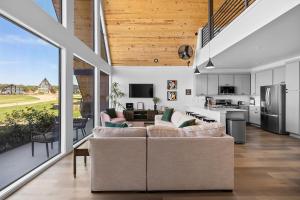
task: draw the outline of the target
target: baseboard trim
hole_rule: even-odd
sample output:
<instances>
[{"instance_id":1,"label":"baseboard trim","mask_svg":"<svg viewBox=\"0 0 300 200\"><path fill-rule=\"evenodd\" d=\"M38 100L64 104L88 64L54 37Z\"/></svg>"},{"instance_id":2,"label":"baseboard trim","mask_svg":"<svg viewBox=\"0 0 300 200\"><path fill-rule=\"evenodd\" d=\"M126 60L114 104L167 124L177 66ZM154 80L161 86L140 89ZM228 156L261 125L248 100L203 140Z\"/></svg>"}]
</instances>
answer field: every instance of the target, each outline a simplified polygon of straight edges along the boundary
<instances>
[{"instance_id":1,"label":"baseboard trim","mask_svg":"<svg viewBox=\"0 0 300 200\"><path fill-rule=\"evenodd\" d=\"M290 136L294 138L300 139L300 135L292 133L290 133Z\"/></svg>"}]
</instances>

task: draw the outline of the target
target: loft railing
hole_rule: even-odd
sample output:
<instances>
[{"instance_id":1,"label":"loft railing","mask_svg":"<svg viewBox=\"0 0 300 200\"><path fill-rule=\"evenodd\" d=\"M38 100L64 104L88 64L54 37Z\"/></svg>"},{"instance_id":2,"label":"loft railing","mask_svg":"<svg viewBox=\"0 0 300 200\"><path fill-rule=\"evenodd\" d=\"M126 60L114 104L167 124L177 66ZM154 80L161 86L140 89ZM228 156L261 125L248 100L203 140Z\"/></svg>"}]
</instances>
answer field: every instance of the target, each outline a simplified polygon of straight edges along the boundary
<instances>
[{"instance_id":1,"label":"loft railing","mask_svg":"<svg viewBox=\"0 0 300 200\"><path fill-rule=\"evenodd\" d=\"M224 2L218 10L213 14L212 19L212 33L211 38L215 37L217 35L229 24L237 17L254 2L256 1L254 0L225 0ZM203 27L202 32L202 47L204 47L210 40L209 30L209 26L208 23Z\"/></svg>"}]
</instances>

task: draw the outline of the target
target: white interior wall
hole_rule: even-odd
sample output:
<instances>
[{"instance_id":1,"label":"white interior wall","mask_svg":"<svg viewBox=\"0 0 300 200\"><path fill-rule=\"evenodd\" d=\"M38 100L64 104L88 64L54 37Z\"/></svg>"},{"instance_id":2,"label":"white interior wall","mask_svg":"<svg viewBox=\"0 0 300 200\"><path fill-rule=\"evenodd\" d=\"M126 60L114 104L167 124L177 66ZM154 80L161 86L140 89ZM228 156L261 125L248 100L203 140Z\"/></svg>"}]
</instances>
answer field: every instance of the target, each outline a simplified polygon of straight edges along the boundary
<instances>
[{"instance_id":1,"label":"white interior wall","mask_svg":"<svg viewBox=\"0 0 300 200\"><path fill-rule=\"evenodd\" d=\"M129 98L129 83L143 83L154 84L154 96L158 97L162 100L158 105L158 110L163 106L172 107L179 110L184 110L186 106L193 104L193 69L186 67L114 67L112 74L112 82L118 82L122 91L126 93L126 97L121 99L121 101L124 105L127 103L134 103L136 109L136 102L144 102L145 109L153 109L154 104L153 103L152 98ZM167 101L167 80L177 80L177 101ZM185 95L185 89L192 89L192 95Z\"/></svg>"},{"instance_id":2,"label":"white interior wall","mask_svg":"<svg viewBox=\"0 0 300 200\"><path fill-rule=\"evenodd\" d=\"M158 109L166 106L176 108L174 109L185 111L186 106L195 106L204 107L205 97L195 97L193 83L193 69L185 67L134 67L114 67L112 74L112 81L118 82L122 91L126 93L126 97L121 99L121 103L125 105L127 103L134 103L135 109L138 102L144 102L145 109L153 109L153 102L151 98L129 98L129 83L147 83L154 84L154 96L161 98ZM177 101L167 101L167 80L177 80L178 84L177 94L178 93ZM231 95L217 95L212 97L216 99L232 99L232 102L236 105L238 101L243 101L247 104L249 104L249 96ZM185 89L192 89L192 95L185 95Z\"/></svg>"},{"instance_id":3,"label":"white interior wall","mask_svg":"<svg viewBox=\"0 0 300 200\"><path fill-rule=\"evenodd\" d=\"M230 26L225 27L210 43L210 57L214 57L227 49L240 41L271 22L290 10L300 4L300 0L288 0L290 1L279 0L274 3L274 0L256 0L249 8L242 13L234 20L230 24ZM209 55L209 45L207 45L202 49L201 46L197 46L197 59L196 61L197 65L202 65L207 62ZM200 40L201 33L198 36L198 40ZM265 12L270 11L272 12Z\"/></svg>"}]
</instances>

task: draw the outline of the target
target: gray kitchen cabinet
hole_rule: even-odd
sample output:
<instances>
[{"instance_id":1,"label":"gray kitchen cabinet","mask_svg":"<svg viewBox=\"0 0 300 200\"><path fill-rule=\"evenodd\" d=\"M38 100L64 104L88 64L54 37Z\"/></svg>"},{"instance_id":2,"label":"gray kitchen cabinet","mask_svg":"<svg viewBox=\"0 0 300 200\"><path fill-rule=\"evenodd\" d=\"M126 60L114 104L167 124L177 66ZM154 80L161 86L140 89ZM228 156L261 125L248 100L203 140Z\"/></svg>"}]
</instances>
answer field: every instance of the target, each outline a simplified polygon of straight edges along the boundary
<instances>
[{"instance_id":1,"label":"gray kitchen cabinet","mask_svg":"<svg viewBox=\"0 0 300 200\"><path fill-rule=\"evenodd\" d=\"M256 95L256 77L255 79L256 74L255 73L251 73L251 95Z\"/></svg>"},{"instance_id":2,"label":"gray kitchen cabinet","mask_svg":"<svg viewBox=\"0 0 300 200\"><path fill-rule=\"evenodd\" d=\"M260 95L260 88L261 86L272 85L273 81L272 82L273 77L273 73L272 70L267 70L265 71L257 72L256 75L256 95Z\"/></svg>"},{"instance_id":3,"label":"gray kitchen cabinet","mask_svg":"<svg viewBox=\"0 0 300 200\"><path fill-rule=\"evenodd\" d=\"M273 84L278 84L285 83L285 67L280 67L273 69Z\"/></svg>"},{"instance_id":4,"label":"gray kitchen cabinet","mask_svg":"<svg viewBox=\"0 0 300 200\"><path fill-rule=\"evenodd\" d=\"M261 124L261 120L260 117L261 119L260 112L260 106L249 106L249 122L253 124L259 125Z\"/></svg>"},{"instance_id":5,"label":"gray kitchen cabinet","mask_svg":"<svg viewBox=\"0 0 300 200\"><path fill-rule=\"evenodd\" d=\"M203 96L207 95L207 86L208 88L207 82L208 84L207 79L207 74L199 74L201 75L197 75L195 76L196 82L196 96Z\"/></svg>"},{"instance_id":6,"label":"gray kitchen cabinet","mask_svg":"<svg viewBox=\"0 0 300 200\"><path fill-rule=\"evenodd\" d=\"M250 75L248 74L237 74L239 75L234 75L234 85L236 89L236 94L239 95L250 95Z\"/></svg>"},{"instance_id":7,"label":"gray kitchen cabinet","mask_svg":"<svg viewBox=\"0 0 300 200\"><path fill-rule=\"evenodd\" d=\"M286 92L286 131L290 133L300 135L300 128L299 124L300 118L300 63L298 60L297 62L289 63L286 66L286 71L285 75L286 79L286 87L287 91Z\"/></svg>"},{"instance_id":8,"label":"gray kitchen cabinet","mask_svg":"<svg viewBox=\"0 0 300 200\"><path fill-rule=\"evenodd\" d=\"M300 69L299 62L294 62L286 65L286 70L285 75L286 79L285 81L287 90L300 90L300 77L299 79Z\"/></svg>"},{"instance_id":9,"label":"gray kitchen cabinet","mask_svg":"<svg viewBox=\"0 0 300 200\"><path fill-rule=\"evenodd\" d=\"M300 115L299 114L300 107L299 106L300 95L299 91L287 91L286 98L286 131L290 133L299 134L300 129L299 126Z\"/></svg>"},{"instance_id":10,"label":"gray kitchen cabinet","mask_svg":"<svg viewBox=\"0 0 300 200\"><path fill-rule=\"evenodd\" d=\"M234 84L234 75L230 74L219 74L219 86L233 86Z\"/></svg>"},{"instance_id":11,"label":"gray kitchen cabinet","mask_svg":"<svg viewBox=\"0 0 300 200\"><path fill-rule=\"evenodd\" d=\"M210 95L218 95L218 90L219 84L218 79L218 75L214 74L208 74L207 79L208 80L207 83L208 85L207 90L207 94Z\"/></svg>"}]
</instances>

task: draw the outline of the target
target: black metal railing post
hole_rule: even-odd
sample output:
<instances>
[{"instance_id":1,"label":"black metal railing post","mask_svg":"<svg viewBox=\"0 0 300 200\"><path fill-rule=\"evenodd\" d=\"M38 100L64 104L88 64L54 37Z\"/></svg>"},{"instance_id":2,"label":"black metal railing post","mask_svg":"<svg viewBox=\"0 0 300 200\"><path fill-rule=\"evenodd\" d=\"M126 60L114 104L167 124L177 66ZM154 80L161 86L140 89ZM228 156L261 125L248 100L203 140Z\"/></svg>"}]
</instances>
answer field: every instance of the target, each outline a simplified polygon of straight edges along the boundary
<instances>
[{"instance_id":1,"label":"black metal railing post","mask_svg":"<svg viewBox=\"0 0 300 200\"><path fill-rule=\"evenodd\" d=\"M202 47L203 47L212 39L217 35L229 24L245 10L256 0L224 0L224 2L220 7L214 14L213 11L213 0L208 0L208 22L202 29Z\"/></svg>"},{"instance_id":2,"label":"black metal railing post","mask_svg":"<svg viewBox=\"0 0 300 200\"><path fill-rule=\"evenodd\" d=\"M244 0L244 5L246 9L249 5L249 4L248 0Z\"/></svg>"},{"instance_id":3,"label":"black metal railing post","mask_svg":"<svg viewBox=\"0 0 300 200\"><path fill-rule=\"evenodd\" d=\"M213 13L213 0L208 0L208 19L209 35L209 41L211 41L214 36L214 28Z\"/></svg>"}]
</instances>

